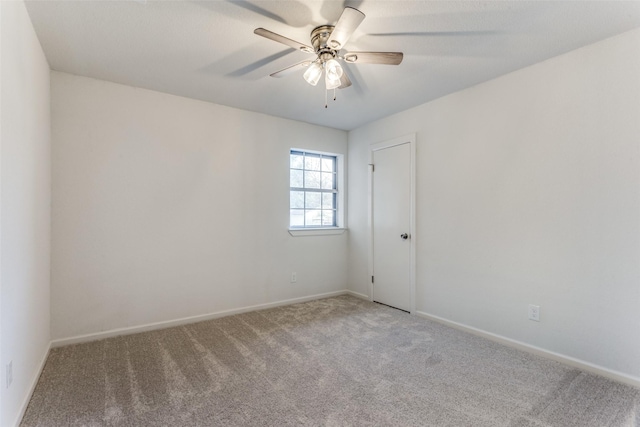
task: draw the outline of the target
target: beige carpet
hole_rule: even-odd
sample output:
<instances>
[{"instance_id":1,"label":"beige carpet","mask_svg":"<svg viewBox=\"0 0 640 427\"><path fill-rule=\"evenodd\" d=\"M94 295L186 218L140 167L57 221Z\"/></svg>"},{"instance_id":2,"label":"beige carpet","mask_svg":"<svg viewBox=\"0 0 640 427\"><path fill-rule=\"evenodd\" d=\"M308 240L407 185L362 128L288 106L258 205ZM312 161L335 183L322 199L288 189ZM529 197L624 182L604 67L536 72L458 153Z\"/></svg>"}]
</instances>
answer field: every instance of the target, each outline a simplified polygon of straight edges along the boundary
<instances>
[{"instance_id":1,"label":"beige carpet","mask_svg":"<svg viewBox=\"0 0 640 427\"><path fill-rule=\"evenodd\" d=\"M519 351L380 305L345 296L238 315L174 328L53 349L21 425L26 426L261 426L307 425L330 426L361 425L398 426L640 426L640 391L563 365Z\"/></svg>"}]
</instances>

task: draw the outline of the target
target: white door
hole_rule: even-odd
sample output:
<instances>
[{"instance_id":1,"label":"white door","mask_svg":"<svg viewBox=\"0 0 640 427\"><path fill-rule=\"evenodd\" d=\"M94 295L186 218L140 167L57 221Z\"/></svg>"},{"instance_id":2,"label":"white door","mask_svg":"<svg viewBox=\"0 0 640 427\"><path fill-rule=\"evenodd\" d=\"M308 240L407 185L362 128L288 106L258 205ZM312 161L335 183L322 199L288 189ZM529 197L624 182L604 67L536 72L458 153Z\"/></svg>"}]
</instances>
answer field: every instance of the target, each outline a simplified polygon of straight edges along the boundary
<instances>
[{"instance_id":1,"label":"white door","mask_svg":"<svg viewBox=\"0 0 640 427\"><path fill-rule=\"evenodd\" d=\"M407 142L379 149L372 149L371 207L372 263L373 300L388 305L411 312L412 306L411 242L412 208L412 169L411 165L412 147L411 142Z\"/></svg>"}]
</instances>

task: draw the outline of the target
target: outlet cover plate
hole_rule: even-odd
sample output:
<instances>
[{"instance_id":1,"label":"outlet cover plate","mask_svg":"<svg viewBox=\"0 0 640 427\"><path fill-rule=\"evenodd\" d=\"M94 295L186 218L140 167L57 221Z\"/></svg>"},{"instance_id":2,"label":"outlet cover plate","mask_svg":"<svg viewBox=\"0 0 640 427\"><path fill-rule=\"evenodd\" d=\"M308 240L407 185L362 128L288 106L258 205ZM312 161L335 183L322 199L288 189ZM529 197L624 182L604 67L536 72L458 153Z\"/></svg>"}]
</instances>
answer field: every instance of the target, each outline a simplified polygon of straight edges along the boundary
<instances>
[{"instance_id":1,"label":"outlet cover plate","mask_svg":"<svg viewBox=\"0 0 640 427\"><path fill-rule=\"evenodd\" d=\"M529 320L538 321L539 323L540 319L540 306L530 304L528 308L528 316Z\"/></svg>"}]
</instances>

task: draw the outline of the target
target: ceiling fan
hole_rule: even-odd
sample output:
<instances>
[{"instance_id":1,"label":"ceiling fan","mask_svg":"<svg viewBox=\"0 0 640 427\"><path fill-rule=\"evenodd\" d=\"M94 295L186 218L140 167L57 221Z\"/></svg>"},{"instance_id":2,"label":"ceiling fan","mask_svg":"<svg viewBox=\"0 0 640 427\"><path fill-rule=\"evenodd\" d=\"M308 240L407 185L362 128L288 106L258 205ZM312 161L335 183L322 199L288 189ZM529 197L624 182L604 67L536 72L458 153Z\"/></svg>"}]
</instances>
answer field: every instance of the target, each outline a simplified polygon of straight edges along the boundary
<instances>
[{"instance_id":1,"label":"ceiling fan","mask_svg":"<svg viewBox=\"0 0 640 427\"><path fill-rule=\"evenodd\" d=\"M324 73L326 90L334 89L334 101L335 99L335 88L342 89L349 87L352 83L345 70L337 60L342 60L347 63L361 64L359 63L399 65L404 57L402 52L341 52L345 45L353 33L365 18L364 13L352 7L346 7L335 25L322 25L313 29L310 36L311 46L296 41L262 28L255 29L253 33L304 52L316 55L316 59L303 61L270 74L271 77L280 77L291 74L302 69L307 68L303 75L304 79L310 84L316 86Z\"/></svg>"}]
</instances>

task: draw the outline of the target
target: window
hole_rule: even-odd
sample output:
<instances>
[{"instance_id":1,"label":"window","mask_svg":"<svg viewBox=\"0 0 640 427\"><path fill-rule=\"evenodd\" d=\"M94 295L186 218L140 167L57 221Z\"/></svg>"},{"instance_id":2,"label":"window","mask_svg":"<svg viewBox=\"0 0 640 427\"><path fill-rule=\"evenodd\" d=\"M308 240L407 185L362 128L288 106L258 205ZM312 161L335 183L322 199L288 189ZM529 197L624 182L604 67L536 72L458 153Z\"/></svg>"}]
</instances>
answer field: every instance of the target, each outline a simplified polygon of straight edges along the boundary
<instances>
[{"instance_id":1,"label":"window","mask_svg":"<svg viewBox=\"0 0 640 427\"><path fill-rule=\"evenodd\" d=\"M290 228L311 228L338 227L338 159L337 155L291 150L290 155Z\"/></svg>"}]
</instances>

